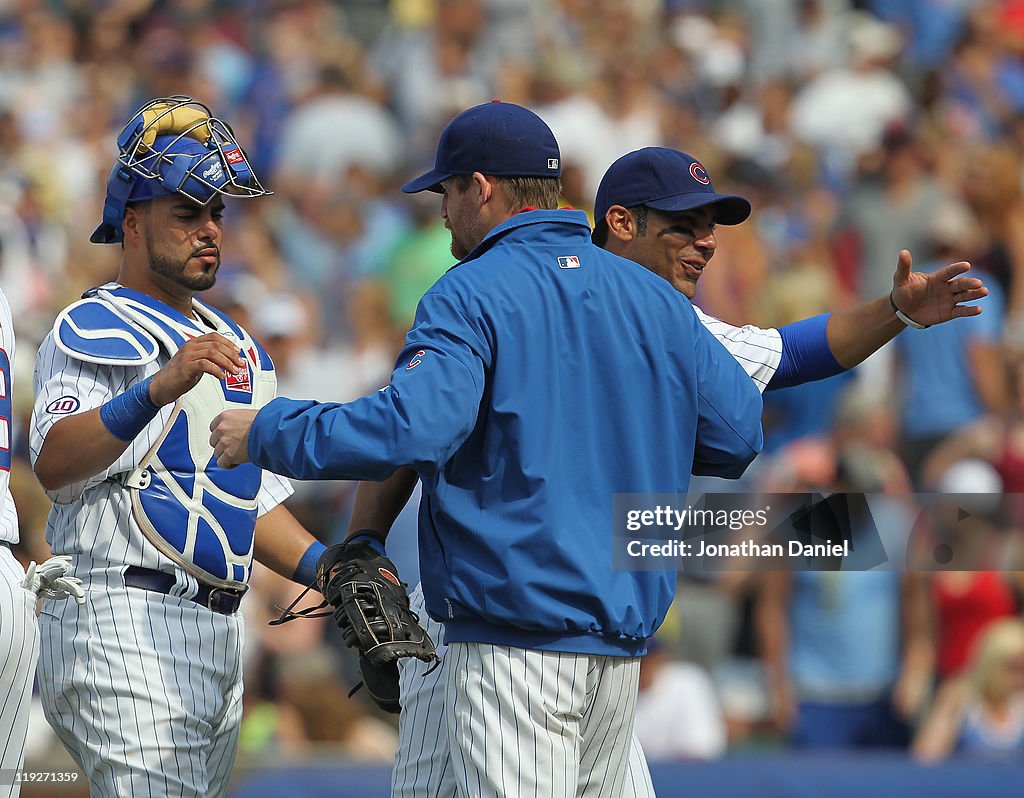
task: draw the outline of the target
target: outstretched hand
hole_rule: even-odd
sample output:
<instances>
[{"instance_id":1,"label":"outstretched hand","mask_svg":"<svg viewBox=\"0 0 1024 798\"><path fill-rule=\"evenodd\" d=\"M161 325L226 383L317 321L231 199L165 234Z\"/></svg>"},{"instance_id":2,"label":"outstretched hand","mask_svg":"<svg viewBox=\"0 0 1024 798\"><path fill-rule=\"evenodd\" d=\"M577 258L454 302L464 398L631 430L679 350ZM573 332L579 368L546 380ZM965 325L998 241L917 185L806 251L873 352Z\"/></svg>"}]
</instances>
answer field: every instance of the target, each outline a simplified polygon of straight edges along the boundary
<instances>
[{"instance_id":1,"label":"outstretched hand","mask_svg":"<svg viewBox=\"0 0 1024 798\"><path fill-rule=\"evenodd\" d=\"M981 280L973 277L961 277L972 267L965 261L949 264L930 274L912 271L912 255L906 249L900 251L898 263L893 279L893 300L898 308L915 322L925 325L934 325L956 318L975 316L982 313L982 308L977 306L967 306L962 303L983 298L990 293Z\"/></svg>"},{"instance_id":2,"label":"outstretched hand","mask_svg":"<svg viewBox=\"0 0 1024 798\"><path fill-rule=\"evenodd\" d=\"M249 462L248 449L248 440L249 432L258 411L250 410L227 410L220 413L211 423L210 428L211 432L210 443L214 450L218 465L224 468L231 468Z\"/></svg>"}]
</instances>

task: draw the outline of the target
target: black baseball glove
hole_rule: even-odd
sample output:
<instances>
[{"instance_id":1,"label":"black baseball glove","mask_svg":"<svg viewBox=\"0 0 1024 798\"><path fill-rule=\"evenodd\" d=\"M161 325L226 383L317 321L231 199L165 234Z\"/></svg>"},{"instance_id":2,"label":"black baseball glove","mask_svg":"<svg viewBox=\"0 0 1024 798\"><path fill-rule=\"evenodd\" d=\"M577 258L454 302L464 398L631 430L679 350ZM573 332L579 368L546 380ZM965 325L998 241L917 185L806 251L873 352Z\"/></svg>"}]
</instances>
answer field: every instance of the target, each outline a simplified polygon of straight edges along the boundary
<instances>
[{"instance_id":1,"label":"black baseball glove","mask_svg":"<svg viewBox=\"0 0 1024 798\"><path fill-rule=\"evenodd\" d=\"M406 586L399 580L394 564L367 541L358 539L328 547L319 558L317 566L317 582L322 595L333 608L333 616L346 644L360 651L360 663L369 689L373 694L373 687L362 662L382 672L387 679L398 670L393 665L403 657L416 657L428 663L440 663L433 642L419 623L418 616L411 610Z\"/></svg>"},{"instance_id":2,"label":"black baseball glove","mask_svg":"<svg viewBox=\"0 0 1024 798\"><path fill-rule=\"evenodd\" d=\"M355 685L349 693L349 697L355 694L360 688L365 687L369 696L383 711L398 714L401 710L399 672L397 662L393 661L381 666L374 666L364 655L360 654L358 663L362 681Z\"/></svg>"}]
</instances>

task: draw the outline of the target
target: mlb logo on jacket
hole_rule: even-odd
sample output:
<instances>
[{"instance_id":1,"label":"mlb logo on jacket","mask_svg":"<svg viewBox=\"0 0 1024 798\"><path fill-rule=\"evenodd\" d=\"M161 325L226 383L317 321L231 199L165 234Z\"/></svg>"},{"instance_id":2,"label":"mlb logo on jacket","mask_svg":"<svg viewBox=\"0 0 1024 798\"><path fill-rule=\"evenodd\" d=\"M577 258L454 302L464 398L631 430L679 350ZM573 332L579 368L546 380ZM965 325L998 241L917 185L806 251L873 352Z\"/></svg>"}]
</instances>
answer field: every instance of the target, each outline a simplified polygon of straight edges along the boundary
<instances>
[{"instance_id":1,"label":"mlb logo on jacket","mask_svg":"<svg viewBox=\"0 0 1024 798\"><path fill-rule=\"evenodd\" d=\"M580 261L578 256L563 256L557 258L559 267L563 269L573 269L580 268Z\"/></svg>"}]
</instances>

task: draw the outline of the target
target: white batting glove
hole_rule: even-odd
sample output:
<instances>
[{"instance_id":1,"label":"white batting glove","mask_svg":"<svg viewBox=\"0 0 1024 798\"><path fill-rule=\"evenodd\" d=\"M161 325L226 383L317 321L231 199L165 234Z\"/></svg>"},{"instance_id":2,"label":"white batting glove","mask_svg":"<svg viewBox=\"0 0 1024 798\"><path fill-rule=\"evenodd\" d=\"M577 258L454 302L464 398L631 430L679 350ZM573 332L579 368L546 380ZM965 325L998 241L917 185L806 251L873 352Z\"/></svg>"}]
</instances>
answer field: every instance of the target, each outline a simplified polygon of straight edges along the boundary
<instances>
[{"instance_id":1,"label":"white batting glove","mask_svg":"<svg viewBox=\"0 0 1024 798\"><path fill-rule=\"evenodd\" d=\"M70 597L80 604L85 603L85 591L79 578L65 576L71 565L71 556L59 555L50 558L41 564L32 561L29 566L23 586L41 598L53 600L63 600Z\"/></svg>"}]
</instances>

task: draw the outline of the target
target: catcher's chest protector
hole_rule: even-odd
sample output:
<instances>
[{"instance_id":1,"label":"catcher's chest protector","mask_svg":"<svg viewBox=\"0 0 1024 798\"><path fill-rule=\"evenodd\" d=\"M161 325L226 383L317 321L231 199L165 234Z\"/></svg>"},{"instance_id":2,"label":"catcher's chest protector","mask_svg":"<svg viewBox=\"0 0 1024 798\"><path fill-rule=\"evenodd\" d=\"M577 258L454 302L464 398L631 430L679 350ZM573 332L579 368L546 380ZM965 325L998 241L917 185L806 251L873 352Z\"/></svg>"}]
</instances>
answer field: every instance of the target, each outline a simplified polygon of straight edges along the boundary
<instances>
[{"instance_id":1,"label":"catcher's chest protector","mask_svg":"<svg viewBox=\"0 0 1024 798\"><path fill-rule=\"evenodd\" d=\"M91 302L105 305L107 325L113 317L120 318L125 349L137 349L147 363L156 358L158 347L172 357L187 340L214 331L237 343L247 364L241 373L221 380L205 373L196 386L178 399L168 421L157 440L125 483L132 494L133 516L147 539L165 555L203 582L223 587L244 588L250 575L261 470L249 463L230 470L219 467L209 442L211 420L225 409L258 409L275 397L276 377L268 354L243 330L224 315L194 299L192 308L208 327L139 292L108 284L61 314L54 329L62 350L89 315L101 315L99 309L83 307Z\"/></svg>"}]
</instances>

